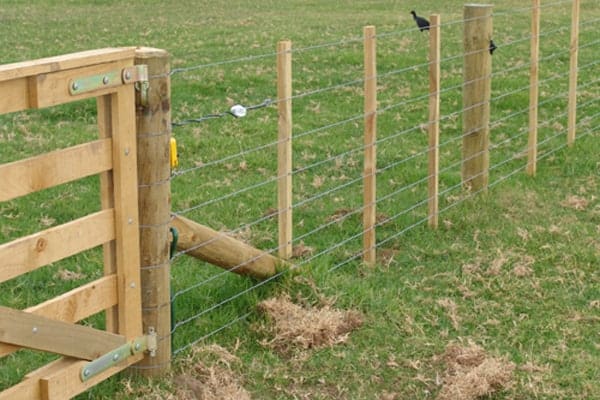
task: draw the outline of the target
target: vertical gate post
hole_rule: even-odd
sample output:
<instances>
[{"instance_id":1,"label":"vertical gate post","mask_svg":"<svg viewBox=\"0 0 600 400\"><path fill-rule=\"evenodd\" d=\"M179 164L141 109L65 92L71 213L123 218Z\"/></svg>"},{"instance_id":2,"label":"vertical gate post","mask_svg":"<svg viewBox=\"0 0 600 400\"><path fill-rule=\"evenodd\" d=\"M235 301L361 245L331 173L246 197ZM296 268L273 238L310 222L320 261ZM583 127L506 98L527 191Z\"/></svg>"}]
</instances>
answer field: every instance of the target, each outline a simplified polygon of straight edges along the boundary
<instances>
[{"instance_id":1,"label":"vertical gate post","mask_svg":"<svg viewBox=\"0 0 600 400\"><path fill-rule=\"evenodd\" d=\"M463 185L475 191L487 188L489 177L489 128L491 84L491 55L489 51L492 32L492 5L466 4L464 8L464 74L463 97L463 146L462 179Z\"/></svg>"},{"instance_id":2,"label":"vertical gate post","mask_svg":"<svg viewBox=\"0 0 600 400\"><path fill-rule=\"evenodd\" d=\"M169 369L171 357L171 325L169 235L171 197L170 188L170 143L171 133L169 55L166 51L152 48L138 48L136 52L135 64L147 64L149 80L147 87L139 86L136 91L136 113L138 168L138 177L142 303L142 318L144 333L154 329L157 335L157 348L156 355L152 357L147 356L139 363L131 367L134 372L148 377L159 376Z\"/></svg>"}]
</instances>

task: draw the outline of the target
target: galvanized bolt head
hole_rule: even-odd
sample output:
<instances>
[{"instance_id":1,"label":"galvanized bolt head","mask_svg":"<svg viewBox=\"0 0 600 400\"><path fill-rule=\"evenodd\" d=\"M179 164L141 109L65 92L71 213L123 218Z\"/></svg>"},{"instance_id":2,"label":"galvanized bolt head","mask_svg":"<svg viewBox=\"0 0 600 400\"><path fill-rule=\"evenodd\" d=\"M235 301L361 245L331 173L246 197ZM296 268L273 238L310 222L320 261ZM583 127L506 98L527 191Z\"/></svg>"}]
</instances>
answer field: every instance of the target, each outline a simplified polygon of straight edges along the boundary
<instances>
[{"instance_id":1,"label":"galvanized bolt head","mask_svg":"<svg viewBox=\"0 0 600 400\"><path fill-rule=\"evenodd\" d=\"M72 90L77 91L79 88L79 84L75 81L74 81L71 86L72 86Z\"/></svg>"},{"instance_id":2,"label":"galvanized bolt head","mask_svg":"<svg viewBox=\"0 0 600 400\"><path fill-rule=\"evenodd\" d=\"M104 76L102 81L104 85L107 85L109 82L109 78L106 76Z\"/></svg>"},{"instance_id":3,"label":"galvanized bolt head","mask_svg":"<svg viewBox=\"0 0 600 400\"><path fill-rule=\"evenodd\" d=\"M90 375L91 371L87 368L86 367L83 371L83 375L86 377Z\"/></svg>"},{"instance_id":4,"label":"galvanized bolt head","mask_svg":"<svg viewBox=\"0 0 600 400\"><path fill-rule=\"evenodd\" d=\"M130 71L126 71L125 74L125 76L126 80L130 80L131 78L131 73Z\"/></svg>"},{"instance_id":5,"label":"galvanized bolt head","mask_svg":"<svg viewBox=\"0 0 600 400\"><path fill-rule=\"evenodd\" d=\"M141 345L140 343L136 343L134 347L136 351L139 351L141 349Z\"/></svg>"},{"instance_id":6,"label":"galvanized bolt head","mask_svg":"<svg viewBox=\"0 0 600 400\"><path fill-rule=\"evenodd\" d=\"M125 147L124 154L127 156L128 155L130 151L128 147L126 149Z\"/></svg>"},{"instance_id":7,"label":"galvanized bolt head","mask_svg":"<svg viewBox=\"0 0 600 400\"><path fill-rule=\"evenodd\" d=\"M131 282L130 285L131 288L135 288L136 286L135 282Z\"/></svg>"},{"instance_id":8,"label":"galvanized bolt head","mask_svg":"<svg viewBox=\"0 0 600 400\"><path fill-rule=\"evenodd\" d=\"M38 332L38 328L34 326L32 329L32 333L36 334Z\"/></svg>"},{"instance_id":9,"label":"galvanized bolt head","mask_svg":"<svg viewBox=\"0 0 600 400\"><path fill-rule=\"evenodd\" d=\"M133 219L131 218L128 219L128 224L132 225L131 224L133 223Z\"/></svg>"},{"instance_id":10,"label":"galvanized bolt head","mask_svg":"<svg viewBox=\"0 0 600 400\"><path fill-rule=\"evenodd\" d=\"M117 353L115 353L112 358L113 361L117 361L119 358L119 354Z\"/></svg>"}]
</instances>

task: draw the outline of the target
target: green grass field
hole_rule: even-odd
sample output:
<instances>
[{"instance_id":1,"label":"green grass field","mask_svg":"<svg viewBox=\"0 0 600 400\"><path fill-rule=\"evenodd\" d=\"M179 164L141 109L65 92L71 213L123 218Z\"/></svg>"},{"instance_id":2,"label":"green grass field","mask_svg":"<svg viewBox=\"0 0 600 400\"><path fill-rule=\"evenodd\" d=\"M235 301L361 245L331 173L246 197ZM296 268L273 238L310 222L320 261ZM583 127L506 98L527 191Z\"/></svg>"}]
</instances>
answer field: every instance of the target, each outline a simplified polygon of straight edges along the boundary
<instances>
[{"instance_id":1,"label":"green grass field","mask_svg":"<svg viewBox=\"0 0 600 400\"><path fill-rule=\"evenodd\" d=\"M493 58L491 118L490 190L472 195L460 187L462 80L462 3L454 0L336 2L332 1L203 1L33 1L0 0L0 35L3 46L1 64L105 47L148 46L169 50L173 69L184 70L172 76L172 119L177 121L225 111L234 103L253 105L276 97L275 51L278 40L292 39L294 50L294 238L309 252L295 261L300 268L262 284L180 255L172 264L175 320L179 323L173 334L175 374L191 368L188 345L217 343L239 358L227 368L254 399L434 399L440 390L444 369L438 358L449 343L474 341L493 356L504 357L516 365L511 383L486 399L600 399L600 291L600 236L599 77L597 32L600 9L594 0L581 0L578 139L573 147L565 147L571 2L542 0L539 133L540 157L536 178L525 175L528 121L530 4L513 0L494 2L494 40L499 47ZM277 247L277 220L263 216L276 206L276 162L277 110L272 106L249 112L243 120L226 117L173 129L180 151L181 172L172 179L172 209L213 228L230 231L262 250ZM258 302L282 292L316 306L326 297L335 298L335 308L359 310L365 320L343 345L283 354L262 345L268 320L255 311ZM95 102L85 102L56 108L0 116L0 164L96 138ZM378 35L378 211L382 224L377 231L379 263L373 270L360 264L362 184L362 27L375 24ZM92 178L0 204L0 244L73 219L100 208L98 178ZM442 110L440 161L440 229L433 231L426 227L427 167L427 34L416 31L409 10L425 15L442 14ZM0 305L24 309L102 275L102 254L97 248L0 285ZM153 384L119 375L76 397L80 399L176 398L177 385L169 378ZM55 357L22 350L0 360L0 391L20 381L26 373ZM102 327L102 315L85 322Z\"/></svg>"}]
</instances>

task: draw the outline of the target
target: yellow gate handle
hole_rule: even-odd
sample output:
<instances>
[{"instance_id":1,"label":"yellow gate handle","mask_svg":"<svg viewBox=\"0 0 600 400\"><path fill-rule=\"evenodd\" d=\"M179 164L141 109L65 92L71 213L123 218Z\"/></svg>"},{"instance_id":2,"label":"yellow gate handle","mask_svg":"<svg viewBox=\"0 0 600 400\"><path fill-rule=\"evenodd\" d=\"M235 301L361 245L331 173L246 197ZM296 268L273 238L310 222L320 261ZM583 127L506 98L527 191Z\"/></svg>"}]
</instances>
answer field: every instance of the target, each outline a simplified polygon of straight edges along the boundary
<instances>
[{"instance_id":1,"label":"yellow gate handle","mask_svg":"<svg viewBox=\"0 0 600 400\"><path fill-rule=\"evenodd\" d=\"M177 144L176 139L172 137L170 140L170 163L171 169L175 169L178 165L179 164L178 159Z\"/></svg>"}]
</instances>

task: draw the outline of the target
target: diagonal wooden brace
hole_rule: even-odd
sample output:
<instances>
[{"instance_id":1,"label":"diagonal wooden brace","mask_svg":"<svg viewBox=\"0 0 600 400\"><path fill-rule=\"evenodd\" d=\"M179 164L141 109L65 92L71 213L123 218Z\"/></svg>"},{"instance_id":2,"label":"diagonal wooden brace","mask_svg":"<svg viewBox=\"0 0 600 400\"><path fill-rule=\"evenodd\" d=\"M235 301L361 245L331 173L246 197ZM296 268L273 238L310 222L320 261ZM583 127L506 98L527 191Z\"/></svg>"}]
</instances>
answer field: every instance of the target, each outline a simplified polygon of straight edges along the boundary
<instances>
[{"instance_id":1,"label":"diagonal wooden brace","mask_svg":"<svg viewBox=\"0 0 600 400\"><path fill-rule=\"evenodd\" d=\"M32 349L45 351L86 360L92 360L126 343L127 339L123 336L76 324L59 321L17 310L0 306L0 342L11 344Z\"/></svg>"}]
</instances>

